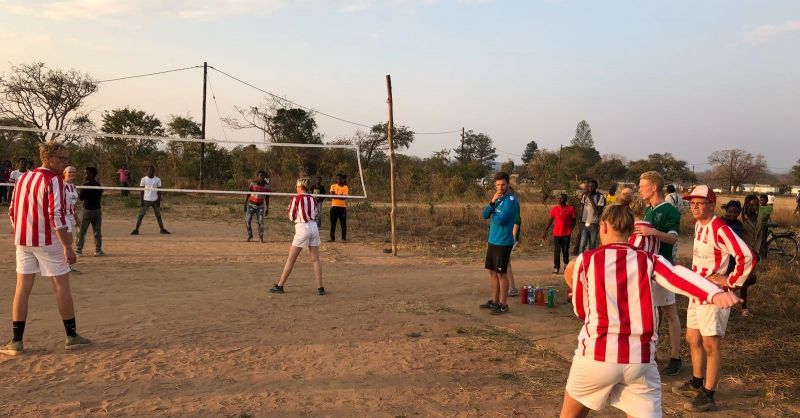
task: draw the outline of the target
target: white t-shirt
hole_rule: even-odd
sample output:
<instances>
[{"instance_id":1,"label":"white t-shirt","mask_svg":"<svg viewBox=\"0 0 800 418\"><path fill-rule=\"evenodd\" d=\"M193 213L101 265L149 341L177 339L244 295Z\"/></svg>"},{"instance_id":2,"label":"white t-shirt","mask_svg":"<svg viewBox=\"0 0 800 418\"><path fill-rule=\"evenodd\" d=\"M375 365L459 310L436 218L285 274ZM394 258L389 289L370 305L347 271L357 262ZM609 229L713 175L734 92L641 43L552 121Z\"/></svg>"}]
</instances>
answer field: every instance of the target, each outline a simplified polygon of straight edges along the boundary
<instances>
[{"instance_id":1,"label":"white t-shirt","mask_svg":"<svg viewBox=\"0 0 800 418\"><path fill-rule=\"evenodd\" d=\"M162 186L160 178L156 176L152 178L145 176L140 180L140 187L145 187L143 198L143 200L152 202L158 200L158 193L157 188Z\"/></svg>"},{"instance_id":2,"label":"white t-shirt","mask_svg":"<svg viewBox=\"0 0 800 418\"><path fill-rule=\"evenodd\" d=\"M13 171L12 171L9 177L11 183L15 183L22 175L25 173L18 171L20 170L15 170Z\"/></svg>"}]
</instances>

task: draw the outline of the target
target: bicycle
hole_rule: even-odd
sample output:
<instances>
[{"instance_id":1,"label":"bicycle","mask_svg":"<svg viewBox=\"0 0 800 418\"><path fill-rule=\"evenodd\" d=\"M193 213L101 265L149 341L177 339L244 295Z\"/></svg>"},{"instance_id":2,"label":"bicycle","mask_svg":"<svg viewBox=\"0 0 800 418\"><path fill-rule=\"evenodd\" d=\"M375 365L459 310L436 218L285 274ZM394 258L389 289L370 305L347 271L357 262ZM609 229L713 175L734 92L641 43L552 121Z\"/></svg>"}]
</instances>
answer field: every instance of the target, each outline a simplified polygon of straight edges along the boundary
<instances>
[{"instance_id":1,"label":"bicycle","mask_svg":"<svg viewBox=\"0 0 800 418\"><path fill-rule=\"evenodd\" d=\"M788 265L794 263L800 250L800 247L797 241L796 232L788 228L782 232L774 230L781 225L774 223L769 223L767 233L767 251L766 258L770 258L782 264Z\"/></svg>"}]
</instances>

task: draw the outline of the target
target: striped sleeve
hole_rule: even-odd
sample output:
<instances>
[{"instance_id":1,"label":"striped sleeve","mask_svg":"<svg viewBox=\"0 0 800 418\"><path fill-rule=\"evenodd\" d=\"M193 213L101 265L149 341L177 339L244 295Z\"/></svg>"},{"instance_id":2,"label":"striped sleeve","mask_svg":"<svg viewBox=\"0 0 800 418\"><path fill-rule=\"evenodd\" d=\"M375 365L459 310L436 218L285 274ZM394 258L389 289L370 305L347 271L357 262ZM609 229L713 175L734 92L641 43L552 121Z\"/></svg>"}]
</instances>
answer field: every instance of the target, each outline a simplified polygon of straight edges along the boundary
<instances>
[{"instance_id":1,"label":"striped sleeve","mask_svg":"<svg viewBox=\"0 0 800 418\"><path fill-rule=\"evenodd\" d=\"M735 287L742 286L752 272L755 265L755 258L751 250L740 237L735 234L727 225L717 229L717 242L722 245L731 256L735 262L735 267L728 277L727 281L730 287Z\"/></svg>"},{"instance_id":2,"label":"striped sleeve","mask_svg":"<svg viewBox=\"0 0 800 418\"><path fill-rule=\"evenodd\" d=\"M572 299L575 315L584 321L586 318L588 299L588 292L586 280L586 267L584 261L584 255L582 254L575 259L572 278Z\"/></svg>"},{"instance_id":3,"label":"striped sleeve","mask_svg":"<svg viewBox=\"0 0 800 418\"><path fill-rule=\"evenodd\" d=\"M660 285L674 293L679 293L688 297L710 302L713 296L718 293L723 292L720 288L696 273L682 266L674 266L661 256L655 255L653 261L654 266L653 271L653 277Z\"/></svg>"},{"instance_id":4,"label":"striped sleeve","mask_svg":"<svg viewBox=\"0 0 800 418\"><path fill-rule=\"evenodd\" d=\"M296 217L298 202L298 196L294 196L291 201L289 206L288 213L289 218L291 221L295 221Z\"/></svg>"},{"instance_id":5,"label":"striped sleeve","mask_svg":"<svg viewBox=\"0 0 800 418\"><path fill-rule=\"evenodd\" d=\"M48 203L50 222L55 230L67 228L66 211L66 197L63 179L59 176L53 176L47 185Z\"/></svg>"}]
</instances>

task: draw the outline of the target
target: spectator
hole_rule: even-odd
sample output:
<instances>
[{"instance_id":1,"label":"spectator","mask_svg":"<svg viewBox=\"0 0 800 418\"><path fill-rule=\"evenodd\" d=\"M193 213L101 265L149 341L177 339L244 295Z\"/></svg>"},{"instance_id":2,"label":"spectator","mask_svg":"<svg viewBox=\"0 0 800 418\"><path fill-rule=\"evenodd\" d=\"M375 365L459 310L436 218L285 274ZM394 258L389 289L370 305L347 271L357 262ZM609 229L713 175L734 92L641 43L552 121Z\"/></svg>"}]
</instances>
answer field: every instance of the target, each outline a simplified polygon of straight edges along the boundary
<instances>
[{"instance_id":1,"label":"spectator","mask_svg":"<svg viewBox=\"0 0 800 418\"><path fill-rule=\"evenodd\" d=\"M103 256L105 254L102 248L102 214L101 199L104 191L100 189L82 189L79 193L79 198L83 203L81 214L81 219L77 242L77 254L81 256L85 241L85 236L90 225L92 226L95 245L95 249L94 256ZM100 187L101 185L96 179L98 171L95 167L87 167L85 170L85 180L82 186L89 186Z\"/></svg>"},{"instance_id":2,"label":"spectator","mask_svg":"<svg viewBox=\"0 0 800 418\"><path fill-rule=\"evenodd\" d=\"M581 222L584 226L583 232L580 239L579 253L587 250L596 248L598 243L599 220L603 209L606 204L605 197L601 194L597 192L597 183L594 179L587 182L587 188L582 196L580 201L582 205Z\"/></svg>"},{"instance_id":3,"label":"spectator","mask_svg":"<svg viewBox=\"0 0 800 418\"><path fill-rule=\"evenodd\" d=\"M561 266L560 263L562 259L565 267L569 261L569 249L570 239L577 217L573 207L567 204L568 196L562 193L559 197L559 201L557 205L553 206L550 211L548 223L542 234L542 240L546 239L547 231L553 226L552 237L553 235L553 273L558 274Z\"/></svg>"},{"instance_id":4,"label":"spectator","mask_svg":"<svg viewBox=\"0 0 800 418\"><path fill-rule=\"evenodd\" d=\"M118 182L120 187L130 187L130 172L128 169L126 164L123 164L117 171ZM129 195L129 190L121 190L121 196L125 197Z\"/></svg>"}]
</instances>

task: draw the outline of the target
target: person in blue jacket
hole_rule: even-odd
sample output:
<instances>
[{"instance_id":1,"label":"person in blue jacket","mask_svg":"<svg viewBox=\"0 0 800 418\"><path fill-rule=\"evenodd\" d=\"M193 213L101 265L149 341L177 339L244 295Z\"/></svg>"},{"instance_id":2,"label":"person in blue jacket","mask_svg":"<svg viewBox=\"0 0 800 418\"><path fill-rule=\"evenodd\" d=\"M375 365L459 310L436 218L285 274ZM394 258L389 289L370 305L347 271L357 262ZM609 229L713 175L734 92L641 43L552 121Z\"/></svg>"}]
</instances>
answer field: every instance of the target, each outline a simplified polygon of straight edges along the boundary
<instances>
[{"instance_id":1,"label":"person in blue jacket","mask_svg":"<svg viewBox=\"0 0 800 418\"><path fill-rule=\"evenodd\" d=\"M507 273L511 253L514 243L513 229L520 211L519 203L510 187L510 181L509 174L504 172L497 172L494 177L496 191L490 203L482 210L483 219L490 219L490 224L485 267L490 273L490 283L492 291L492 299L481 305L481 308L490 309L492 314L501 314L509 311L506 301L509 284Z\"/></svg>"}]
</instances>

